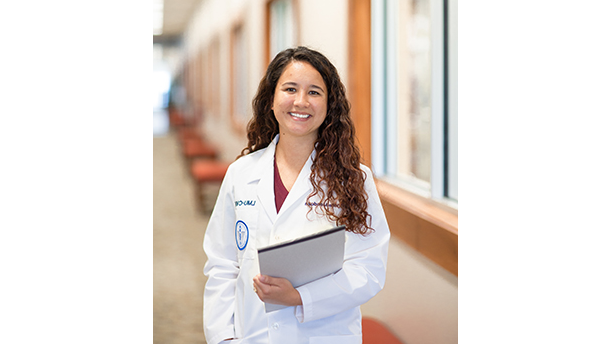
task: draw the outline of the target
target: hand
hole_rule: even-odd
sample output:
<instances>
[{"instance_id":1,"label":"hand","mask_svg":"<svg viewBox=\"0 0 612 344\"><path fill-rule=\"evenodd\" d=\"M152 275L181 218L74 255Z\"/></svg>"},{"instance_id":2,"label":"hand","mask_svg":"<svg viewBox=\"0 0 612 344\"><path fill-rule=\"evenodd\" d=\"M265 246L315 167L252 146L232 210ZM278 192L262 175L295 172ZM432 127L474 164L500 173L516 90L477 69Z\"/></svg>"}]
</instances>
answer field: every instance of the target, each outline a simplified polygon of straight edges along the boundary
<instances>
[{"instance_id":1,"label":"hand","mask_svg":"<svg viewBox=\"0 0 612 344\"><path fill-rule=\"evenodd\" d=\"M255 291L260 299L265 302L273 304L278 304L288 306L293 306L302 305L301 297L299 293L286 278L276 278L264 275L258 275L253 278L254 284L253 284Z\"/></svg>"}]
</instances>

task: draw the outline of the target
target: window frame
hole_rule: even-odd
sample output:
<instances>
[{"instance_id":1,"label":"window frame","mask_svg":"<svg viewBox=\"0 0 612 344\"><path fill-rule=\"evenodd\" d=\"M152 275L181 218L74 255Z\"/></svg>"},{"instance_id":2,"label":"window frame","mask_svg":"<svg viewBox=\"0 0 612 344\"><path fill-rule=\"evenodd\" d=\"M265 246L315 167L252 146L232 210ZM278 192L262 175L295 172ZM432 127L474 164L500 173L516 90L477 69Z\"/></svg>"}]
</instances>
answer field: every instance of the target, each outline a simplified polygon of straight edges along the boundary
<instances>
[{"instance_id":1,"label":"window frame","mask_svg":"<svg viewBox=\"0 0 612 344\"><path fill-rule=\"evenodd\" d=\"M277 1L279 0L266 0L265 5L265 33L264 66L264 71L266 70L269 63L270 63L274 56L271 56L271 33L272 35L271 21L272 19L271 10L273 2ZM286 0L291 3L291 15L292 17L290 22L293 24L293 36L294 46L300 45L301 37L299 7L300 4L298 0Z\"/></svg>"},{"instance_id":2,"label":"window frame","mask_svg":"<svg viewBox=\"0 0 612 344\"><path fill-rule=\"evenodd\" d=\"M432 199L449 206L458 208L457 199L448 197L449 165L449 149L448 138L449 132L448 81L447 26L448 0L430 0L431 40L431 147L430 151L431 171L429 183L415 179L399 178L393 175L397 168L397 132L391 129L397 128L397 114L398 36L397 32L399 7L397 0L385 0L372 2L372 90L372 113L385 115L372 117L372 153L375 157L372 162L373 169L383 180L423 197Z\"/></svg>"},{"instance_id":3,"label":"window frame","mask_svg":"<svg viewBox=\"0 0 612 344\"><path fill-rule=\"evenodd\" d=\"M365 147L364 162L370 162L375 176L378 192L388 221L392 236L401 240L454 275L458 277L458 206L443 199L433 199L431 193L423 195L420 191L390 182L384 176L387 165L385 149L389 142L385 138L385 128L388 118L380 115L386 113L389 104L384 95L393 90L382 76L387 72L386 65L393 60L380 53L385 49L385 36L390 24L379 18L395 9L391 6L387 6L387 1L353 0L349 6L349 32L353 33L349 39L349 56L361 53L359 49L366 49L370 55L370 63L366 66L358 59L349 58L349 100L353 101L367 98L372 106L368 111L361 111L352 105L352 114L356 120L356 127L358 138L365 138L361 144ZM363 23L360 14L362 10L370 13L369 32L356 34L352 30ZM357 82L370 79L372 88L354 87ZM370 136L362 133L369 130ZM364 124L363 119L370 119Z\"/></svg>"}]
</instances>

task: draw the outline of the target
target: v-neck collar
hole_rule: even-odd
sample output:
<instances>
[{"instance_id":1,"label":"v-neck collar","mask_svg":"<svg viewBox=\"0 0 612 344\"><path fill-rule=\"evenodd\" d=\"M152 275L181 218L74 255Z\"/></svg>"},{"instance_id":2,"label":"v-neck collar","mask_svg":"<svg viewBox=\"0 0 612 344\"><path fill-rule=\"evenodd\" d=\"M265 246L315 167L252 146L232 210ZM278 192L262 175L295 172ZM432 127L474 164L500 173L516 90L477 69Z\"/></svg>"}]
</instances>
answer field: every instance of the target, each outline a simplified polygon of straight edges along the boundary
<instances>
[{"instance_id":1,"label":"v-neck collar","mask_svg":"<svg viewBox=\"0 0 612 344\"><path fill-rule=\"evenodd\" d=\"M275 205L278 214L289 192L283 183L282 179L281 179L280 175L276 161L276 158L274 158L274 183Z\"/></svg>"}]
</instances>

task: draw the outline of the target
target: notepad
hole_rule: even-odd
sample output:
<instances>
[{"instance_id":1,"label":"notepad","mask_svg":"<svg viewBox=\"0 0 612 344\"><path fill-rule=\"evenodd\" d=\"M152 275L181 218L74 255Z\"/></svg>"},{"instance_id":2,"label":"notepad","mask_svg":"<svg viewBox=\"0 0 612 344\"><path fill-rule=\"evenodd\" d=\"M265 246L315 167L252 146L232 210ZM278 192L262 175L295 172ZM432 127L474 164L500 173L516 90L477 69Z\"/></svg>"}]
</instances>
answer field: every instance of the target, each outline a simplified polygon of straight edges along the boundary
<instances>
[{"instance_id":1,"label":"notepad","mask_svg":"<svg viewBox=\"0 0 612 344\"><path fill-rule=\"evenodd\" d=\"M306 236L258 249L260 274L275 277L282 277L288 279L295 288L321 278L335 273L341 269L344 260L345 226L343 225ZM287 307L287 306L265 303L265 309L269 312Z\"/></svg>"}]
</instances>

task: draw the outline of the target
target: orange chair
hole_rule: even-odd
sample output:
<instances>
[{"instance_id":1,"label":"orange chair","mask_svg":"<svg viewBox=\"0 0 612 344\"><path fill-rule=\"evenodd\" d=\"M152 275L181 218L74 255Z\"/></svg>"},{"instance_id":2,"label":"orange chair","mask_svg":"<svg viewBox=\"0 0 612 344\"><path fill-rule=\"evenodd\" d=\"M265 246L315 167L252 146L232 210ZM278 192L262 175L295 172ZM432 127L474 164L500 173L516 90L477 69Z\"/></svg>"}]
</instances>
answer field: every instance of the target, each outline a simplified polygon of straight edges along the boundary
<instances>
[{"instance_id":1,"label":"orange chair","mask_svg":"<svg viewBox=\"0 0 612 344\"><path fill-rule=\"evenodd\" d=\"M206 141L200 138L189 138L182 141L182 152L185 158L190 162L196 158L203 158L216 159L218 155L217 149L212 145Z\"/></svg>"},{"instance_id":2,"label":"orange chair","mask_svg":"<svg viewBox=\"0 0 612 344\"><path fill-rule=\"evenodd\" d=\"M175 109L170 109L169 112L169 122L172 127L175 128L181 127L187 125L186 120L184 116L179 110Z\"/></svg>"},{"instance_id":3,"label":"orange chair","mask_svg":"<svg viewBox=\"0 0 612 344\"><path fill-rule=\"evenodd\" d=\"M403 342L396 337L388 328L378 321L372 318L364 317L362 320L362 332L363 344L376 344L380 343L389 344L403 344Z\"/></svg>"},{"instance_id":4,"label":"orange chair","mask_svg":"<svg viewBox=\"0 0 612 344\"><path fill-rule=\"evenodd\" d=\"M219 184L222 182L230 163L213 160L208 160L199 159L192 161L190 172L196 184L196 198L202 211L208 210L207 203L203 193L203 186L210 184Z\"/></svg>"},{"instance_id":5,"label":"orange chair","mask_svg":"<svg viewBox=\"0 0 612 344\"><path fill-rule=\"evenodd\" d=\"M194 139L203 139L197 129L192 127L186 126L177 129L179 142L184 142L185 140Z\"/></svg>"}]
</instances>

